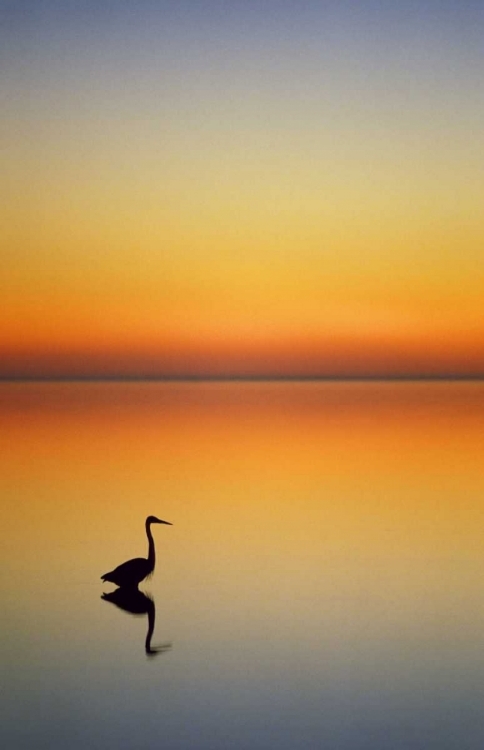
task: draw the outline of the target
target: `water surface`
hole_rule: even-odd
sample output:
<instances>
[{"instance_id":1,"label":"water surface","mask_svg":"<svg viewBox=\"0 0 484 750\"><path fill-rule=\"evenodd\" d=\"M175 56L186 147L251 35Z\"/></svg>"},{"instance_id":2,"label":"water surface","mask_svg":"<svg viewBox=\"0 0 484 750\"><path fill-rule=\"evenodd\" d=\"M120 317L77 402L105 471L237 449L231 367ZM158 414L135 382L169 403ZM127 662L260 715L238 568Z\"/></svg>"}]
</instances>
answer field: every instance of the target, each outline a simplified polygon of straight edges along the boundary
<instances>
[{"instance_id":1,"label":"water surface","mask_svg":"<svg viewBox=\"0 0 484 750\"><path fill-rule=\"evenodd\" d=\"M484 683L484 463L484 383L313 383L6 383L0 385L1 563L3 695L0 742L8 748L54 748L207 750L323 747L341 750L476 750L484 745L482 694ZM100 575L128 558L147 554L143 523L149 513L171 521L174 526L154 526L158 567L129 613L101 596L115 588L100 581ZM147 654L146 639L150 623L153 629Z\"/></svg>"}]
</instances>

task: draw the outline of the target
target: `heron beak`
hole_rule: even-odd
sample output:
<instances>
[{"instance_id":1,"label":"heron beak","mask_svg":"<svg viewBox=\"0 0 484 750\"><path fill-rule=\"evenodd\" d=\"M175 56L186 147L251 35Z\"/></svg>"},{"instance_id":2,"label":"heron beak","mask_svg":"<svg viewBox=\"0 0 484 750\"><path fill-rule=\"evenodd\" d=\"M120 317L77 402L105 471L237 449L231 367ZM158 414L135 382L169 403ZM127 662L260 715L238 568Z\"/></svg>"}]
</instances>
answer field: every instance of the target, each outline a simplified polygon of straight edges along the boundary
<instances>
[{"instance_id":1,"label":"heron beak","mask_svg":"<svg viewBox=\"0 0 484 750\"><path fill-rule=\"evenodd\" d=\"M174 525L170 522L169 522L162 520L158 519L154 522L157 523L169 525Z\"/></svg>"}]
</instances>

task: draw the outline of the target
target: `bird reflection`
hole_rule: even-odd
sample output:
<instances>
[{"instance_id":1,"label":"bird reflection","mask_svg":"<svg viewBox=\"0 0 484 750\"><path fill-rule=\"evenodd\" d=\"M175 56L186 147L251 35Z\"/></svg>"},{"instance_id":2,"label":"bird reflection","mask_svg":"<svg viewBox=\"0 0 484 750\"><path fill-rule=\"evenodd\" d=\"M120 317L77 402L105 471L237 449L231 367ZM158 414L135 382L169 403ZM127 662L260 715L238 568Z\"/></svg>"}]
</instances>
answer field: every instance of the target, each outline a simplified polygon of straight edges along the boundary
<instances>
[{"instance_id":1,"label":"bird reflection","mask_svg":"<svg viewBox=\"0 0 484 750\"><path fill-rule=\"evenodd\" d=\"M109 593L103 593L101 598L114 604L119 608L133 615L137 616L147 614L148 618L148 628L145 643L145 651L148 656L153 656L159 653L163 653L171 649L171 642L157 646L152 646L151 641L154 630L156 613L154 600L149 596L137 589L131 589L119 588Z\"/></svg>"}]
</instances>

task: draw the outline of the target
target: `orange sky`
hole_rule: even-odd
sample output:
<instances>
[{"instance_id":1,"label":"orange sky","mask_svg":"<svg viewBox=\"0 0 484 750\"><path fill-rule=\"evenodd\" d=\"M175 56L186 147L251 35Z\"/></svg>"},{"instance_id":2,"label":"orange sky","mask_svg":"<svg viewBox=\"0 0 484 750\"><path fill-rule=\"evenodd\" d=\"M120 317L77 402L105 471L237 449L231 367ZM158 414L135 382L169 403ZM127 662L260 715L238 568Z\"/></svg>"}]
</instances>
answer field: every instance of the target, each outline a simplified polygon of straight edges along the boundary
<instances>
[{"instance_id":1,"label":"orange sky","mask_svg":"<svg viewBox=\"0 0 484 750\"><path fill-rule=\"evenodd\" d=\"M181 376L482 375L484 371L484 192L480 39L474 4L461 3L457 20L444 3L436 14L414 8L406 14L379 2L345 12L337 5L308 2L300 15L284 5L279 12L237 4L223 16L208 2L202 15L194 3L182 4L176 14L169 4L141 4L134 18L122 3L117 10L60 10L49 1L38 14L12 11L3 27L2 56L7 104L3 130L0 376Z\"/></svg>"}]
</instances>

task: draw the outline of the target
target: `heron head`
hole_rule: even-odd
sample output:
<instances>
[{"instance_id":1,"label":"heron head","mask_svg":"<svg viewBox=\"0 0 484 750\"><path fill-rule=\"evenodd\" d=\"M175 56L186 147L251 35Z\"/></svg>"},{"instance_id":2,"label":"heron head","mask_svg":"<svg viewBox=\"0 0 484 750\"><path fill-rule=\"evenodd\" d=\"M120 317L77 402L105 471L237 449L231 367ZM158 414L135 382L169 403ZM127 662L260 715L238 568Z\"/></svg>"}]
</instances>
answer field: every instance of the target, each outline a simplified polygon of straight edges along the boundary
<instances>
[{"instance_id":1,"label":"heron head","mask_svg":"<svg viewBox=\"0 0 484 750\"><path fill-rule=\"evenodd\" d=\"M151 515L146 520L146 525L148 526L154 523L170 525L172 525L171 523L160 519L156 517Z\"/></svg>"}]
</instances>

